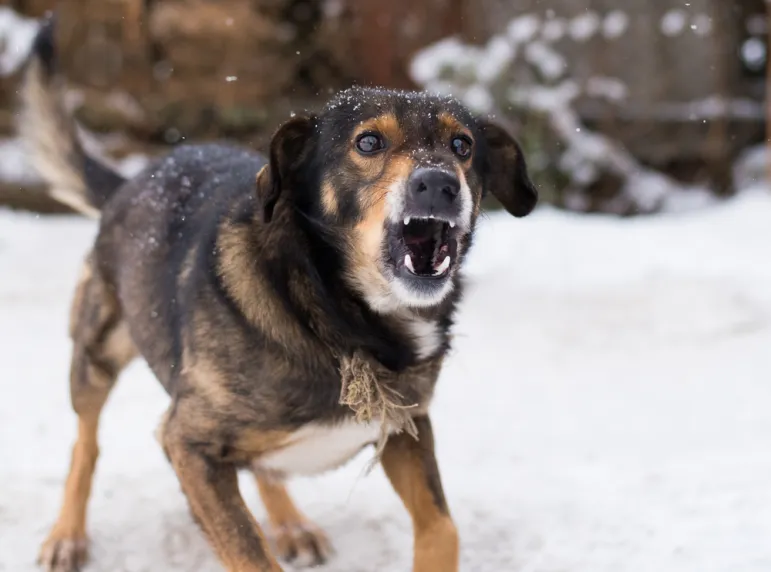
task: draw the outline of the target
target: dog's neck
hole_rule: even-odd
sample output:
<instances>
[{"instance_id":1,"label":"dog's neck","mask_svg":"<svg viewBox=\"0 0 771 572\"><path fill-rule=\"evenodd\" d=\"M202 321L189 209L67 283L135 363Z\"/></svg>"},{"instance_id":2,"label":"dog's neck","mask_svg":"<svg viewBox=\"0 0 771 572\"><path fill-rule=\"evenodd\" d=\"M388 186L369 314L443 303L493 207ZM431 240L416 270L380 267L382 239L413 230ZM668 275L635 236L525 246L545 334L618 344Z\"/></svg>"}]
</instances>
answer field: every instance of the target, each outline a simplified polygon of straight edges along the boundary
<instances>
[{"instance_id":1,"label":"dog's neck","mask_svg":"<svg viewBox=\"0 0 771 572\"><path fill-rule=\"evenodd\" d=\"M378 315L341 279L339 252L323 236L310 229L289 209L277 208L272 221L265 225L256 212L247 216L228 216L220 223L215 258L222 287L247 320L264 335L280 337L275 342L289 350L298 344L313 351L325 348L337 356L363 350L392 371L401 371L418 362L418 356L395 317ZM280 332L271 326L276 323L287 324Z\"/></svg>"},{"instance_id":2,"label":"dog's neck","mask_svg":"<svg viewBox=\"0 0 771 572\"><path fill-rule=\"evenodd\" d=\"M293 323L296 336L277 342L306 343L311 336L320 345L339 355L364 350L389 370L401 371L417 363L428 355L418 343L414 323L430 324L437 333L436 350L431 355L447 351L447 336L461 285L437 307L415 309L404 306L388 313L376 312L345 278L344 245L334 230L280 202L270 222L264 223L259 213L249 208L251 212L225 218L221 226L218 244L218 265L225 289L247 318L263 331L270 331L274 320ZM270 277L270 285L256 274L256 264Z\"/></svg>"}]
</instances>

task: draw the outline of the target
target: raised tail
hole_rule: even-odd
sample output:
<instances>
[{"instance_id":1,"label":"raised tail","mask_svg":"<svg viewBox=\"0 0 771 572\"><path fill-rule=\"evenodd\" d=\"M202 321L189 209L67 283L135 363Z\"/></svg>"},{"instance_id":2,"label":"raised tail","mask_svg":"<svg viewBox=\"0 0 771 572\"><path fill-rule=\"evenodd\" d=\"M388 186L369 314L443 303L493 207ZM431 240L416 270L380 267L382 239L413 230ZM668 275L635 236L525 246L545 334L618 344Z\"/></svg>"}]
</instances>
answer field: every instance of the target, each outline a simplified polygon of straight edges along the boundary
<instances>
[{"instance_id":1,"label":"raised tail","mask_svg":"<svg viewBox=\"0 0 771 572\"><path fill-rule=\"evenodd\" d=\"M57 73L54 33L55 19L50 17L44 20L34 42L30 59L27 64L21 90L21 110L18 128L22 139L27 147L32 165L48 185L48 192L52 198L89 217L98 218L103 205L126 180L118 172L88 154L79 139L75 122L64 106L62 80Z\"/></svg>"}]
</instances>

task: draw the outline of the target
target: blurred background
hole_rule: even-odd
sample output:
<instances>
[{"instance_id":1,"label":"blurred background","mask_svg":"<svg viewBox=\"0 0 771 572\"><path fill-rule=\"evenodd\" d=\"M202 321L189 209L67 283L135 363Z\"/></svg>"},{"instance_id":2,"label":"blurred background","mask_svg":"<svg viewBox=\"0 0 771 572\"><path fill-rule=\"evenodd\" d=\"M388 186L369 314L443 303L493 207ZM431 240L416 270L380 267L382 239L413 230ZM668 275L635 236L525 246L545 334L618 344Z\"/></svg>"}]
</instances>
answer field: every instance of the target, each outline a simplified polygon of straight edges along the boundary
<instances>
[{"instance_id":1,"label":"blurred background","mask_svg":"<svg viewBox=\"0 0 771 572\"><path fill-rule=\"evenodd\" d=\"M34 19L55 6L59 14L58 38L63 68L72 88L72 105L95 146L135 170L144 158L184 141L229 138L263 149L270 132L293 111L322 105L332 91L357 83L402 88L423 88L456 94L477 111L496 114L520 134L546 201L565 209L627 215L695 207L735 193L763 168L762 151L755 147L764 140L764 101L768 18L764 0L389 0L34 0L2 0L0 6L0 151L11 158L0 171L0 203L43 211L63 210L40 194L23 192L38 183L13 143L17 77L36 24Z\"/></svg>"}]
</instances>

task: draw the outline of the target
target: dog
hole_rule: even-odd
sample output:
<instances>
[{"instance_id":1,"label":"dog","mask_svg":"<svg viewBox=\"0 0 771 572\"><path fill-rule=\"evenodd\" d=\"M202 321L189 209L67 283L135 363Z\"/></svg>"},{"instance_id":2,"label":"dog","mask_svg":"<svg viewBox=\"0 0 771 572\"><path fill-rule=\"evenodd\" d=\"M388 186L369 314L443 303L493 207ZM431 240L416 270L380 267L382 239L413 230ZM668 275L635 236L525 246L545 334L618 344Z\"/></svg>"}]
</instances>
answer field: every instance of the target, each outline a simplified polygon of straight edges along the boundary
<instances>
[{"instance_id":1,"label":"dog","mask_svg":"<svg viewBox=\"0 0 771 572\"><path fill-rule=\"evenodd\" d=\"M35 166L50 187L51 196L100 221L98 235L85 259L72 304L70 330L73 346L70 379L72 405L79 423L59 516L39 555L41 565L50 572L74 572L87 562L86 512L98 451L97 434L101 410L122 369L141 356L170 396L170 405L156 433L196 520L220 561L228 571L278 571L281 561L318 566L332 554L328 538L295 507L284 482L291 476L333 470L374 444L378 460L413 521L414 535L413 568L416 572L454 572L459 567L459 538L443 491L428 408L449 346L453 317L462 295L462 266L471 246L482 199L489 192L516 218L530 214L538 200L520 145L503 127L473 113L452 97L357 86L336 94L322 110L291 117L273 134L267 156L225 142L178 146L127 181L106 160L91 156L78 136L76 123L63 105L51 19L41 27L25 71L20 129ZM238 491L237 470L253 471L273 535L264 534Z\"/></svg>"}]
</instances>

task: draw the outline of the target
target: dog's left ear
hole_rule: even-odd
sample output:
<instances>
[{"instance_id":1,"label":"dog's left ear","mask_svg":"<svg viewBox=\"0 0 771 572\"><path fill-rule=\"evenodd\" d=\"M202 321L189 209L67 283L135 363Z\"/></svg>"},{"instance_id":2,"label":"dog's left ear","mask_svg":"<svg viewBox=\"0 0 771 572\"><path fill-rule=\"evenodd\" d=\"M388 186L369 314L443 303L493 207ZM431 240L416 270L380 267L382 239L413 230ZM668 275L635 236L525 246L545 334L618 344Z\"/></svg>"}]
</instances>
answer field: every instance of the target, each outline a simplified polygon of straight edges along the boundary
<instances>
[{"instance_id":1,"label":"dog's left ear","mask_svg":"<svg viewBox=\"0 0 771 572\"><path fill-rule=\"evenodd\" d=\"M486 119L479 119L478 123L484 136L487 151L485 159L485 190L491 192L501 203L508 212L517 217L523 217L529 214L535 207L538 199L538 193L528 174L523 152L519 144L506 130Z\"/></svg>"},{"instance_id":2,"label":"dog's left ear","mask_svg":"<svg viewBox=\"0 0 771 572\"><path fill-rule=\"evenodd\" d=\"M272 219L274 208L281 194L289 189L293 182L293 174L307 157L309 142L313 134L316 124L316 115L297 116L284 123L276 132L271 141L269 163L257 173L257 196L263 212L263 221L268 223Z\"/></svg>"}]
</instances>

